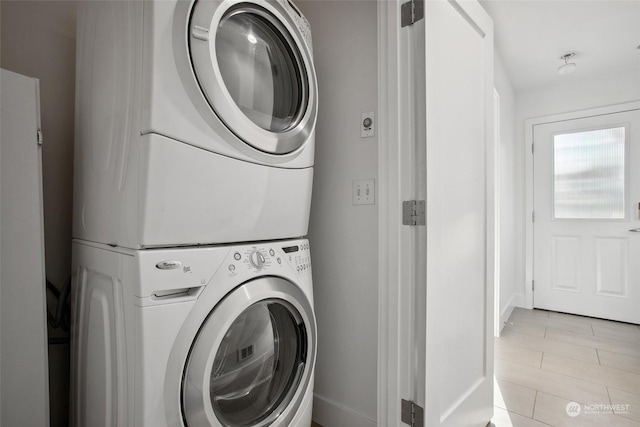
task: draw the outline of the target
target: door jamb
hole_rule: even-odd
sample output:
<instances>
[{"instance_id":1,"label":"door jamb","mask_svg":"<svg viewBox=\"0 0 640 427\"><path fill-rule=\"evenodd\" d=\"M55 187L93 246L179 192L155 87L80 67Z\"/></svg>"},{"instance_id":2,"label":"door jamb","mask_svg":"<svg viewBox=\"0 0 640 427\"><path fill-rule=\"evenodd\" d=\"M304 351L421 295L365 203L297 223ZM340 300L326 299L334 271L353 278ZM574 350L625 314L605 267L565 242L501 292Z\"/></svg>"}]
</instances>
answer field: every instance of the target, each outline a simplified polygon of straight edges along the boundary
<instances>
[{"instance_id":1,"label":"door jamb","mask_svg":"<svg viewBox=\"0 0 640 427\"><path fill-rule=\"evenodd\" d=\"M534 183L533 168L534 156L531 148L534 140L533 130L534 126L549 123L596 116L618 113L640 109L640 101L612 105L601 107L539 117L525 120L525 150L526 154L525 165L525 179L526 191L525 214L527 218L525 222L525 308L530 309L534 307L534 297L532 284L534 279L533 274L534 259L533 254L534 247L532 214L534 210L533 197Z\"/></svg>"},{"instance_id":2,"label":"door jamb","mask_svg":"<svg viewBox=\"0 0 640 427\"><path fill-rule=\"evenodd\" d=\"M411 384L412 355L405 354L413 343L410 307L414 307L412 301L411 261L412 249L410 231L402 225L402 199L410 197L411 168L405 167L411 155L406 152L411 148L411 110L406 93L411 76L402 70L406 68L407 54L403 41L407 36L407 32L401 32L400 21L400 0L377 0L378 10L378 123L379 136L378 153L379 232L378 251L378 357L377 424L392 427L401 425L401 399L413 399L415 391Z\"/></svg>"},{"instance_id":3,"label":"door jamb","mask_svg":"<svg viewBox=\"0 0 640 427\"><path fill-rule=\"evenodd\" d=\"M388 258L393 251L384 249L390 247L395 238L395 234L388 225L397 220L390 210L390 198L396 199L397 183L394 179L395 175L391 169L394 164L390 159L394 157L393 149L395 144L383 143L383 141L394 141L397 134L397 124L390 117L397 117L397 99L389 93L390 79L397 80L397 67L395 55L391 55L389 47L397 44L395 37L391 15L398 13L392 7L395 3L391 1L378 0L377 4L378 98L378 130L379 134L378 155L378 198L379 202L378 243L378 348L377 389L377 425L384 425L391 417L390 413L396 412L392 406L392 401L397 394L397 386L393 380L396 376L397 354L388 350L393 337L392 330L396 327L394 306L387 284L394 275L392 261ZM381 404L384 400L389 404Z\"/></svg>"},{"instance_id":4,"label":"door jamb","mask_svg":"<svg viewBox=\"0 0 640 427\"><path fill-rule=\"evenodd\" d=\"M501 247L501 205L502 201L501 182L501 169L502 165L501 156L501 105L500 94L494 85L493 92L493 149L491 154L493 155L493 170L488 172L493 172L494 200L494 231L493 235L494 245L493 251L494 261L492 266L493 270L494 306L493 310L494 314L494 337L500 338L502 328L501 315L501 259L500 255Z\"/></svg>"}]
</instances>

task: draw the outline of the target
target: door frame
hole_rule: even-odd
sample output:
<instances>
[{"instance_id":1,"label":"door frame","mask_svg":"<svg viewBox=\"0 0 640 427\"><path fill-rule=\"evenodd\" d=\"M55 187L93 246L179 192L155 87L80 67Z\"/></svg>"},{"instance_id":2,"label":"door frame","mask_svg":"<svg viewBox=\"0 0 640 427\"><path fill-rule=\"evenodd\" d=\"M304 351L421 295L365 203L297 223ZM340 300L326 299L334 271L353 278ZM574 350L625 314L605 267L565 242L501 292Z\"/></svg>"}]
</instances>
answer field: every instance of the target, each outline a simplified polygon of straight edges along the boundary
<instances>
[{"instance_id":1,"label":"door frame","mask_svg":"<svg viewBox=\"0 0 640 427\"><path fill-rule=\"evenodd\" d=\"M530 309L534 307L533 277L534 255L534 225L533 221L534 203L534 175L533 171L534 161L533 147L534 137L534 126L550 123L618 113L640 109L640 100L631 102L587 109L570 112L538 117L525 120L525 150L526 154L525 165L525 183L526 189L525 214L527 217L525 224L525 308Z\"/></svg>"},{"instance_id":2,"label":"door frame","mask_svg":"<svg viewBox=\"0 0 640 427\"><path fill-rule=\"evenodd\" d=\"M400 27L400 5L402 0L377 0L378 12L378 120L379 141L389 142L378 144L379 239L378 244L378 341L377 424L392 427L401 425L401 399L410 399L416 391L412 385L411 358L416 356L407 354L412 345L412 314L408 311L415 306L412 299L414 287L411 279L414 231L402 225L402 200L413 199L413 172L411 167L401 167L412 164L411 159L413 143L412 106L407 94L412 80L407 43L409 30Z\"/></svg>"},{"instance_id":3,"label":"door frame","mask_svg":"<svg viewBox=\"0 0 640 427\"><path fill-rule=\"evenodd\" d=\"M493 149L491 153L493 156L493 170L486 173L493 173L493 187L494 191L493 210L493 224L494 228L493 235L493 293L494 333L494 337L499 338L506 320L501 318L501 259L500 255L501 251L501 206L502 200L501 177L501 169L502 165L501 152L501 101L500 94L495 86L494 81L493 94Z\"/></svg>"}]
</instances>

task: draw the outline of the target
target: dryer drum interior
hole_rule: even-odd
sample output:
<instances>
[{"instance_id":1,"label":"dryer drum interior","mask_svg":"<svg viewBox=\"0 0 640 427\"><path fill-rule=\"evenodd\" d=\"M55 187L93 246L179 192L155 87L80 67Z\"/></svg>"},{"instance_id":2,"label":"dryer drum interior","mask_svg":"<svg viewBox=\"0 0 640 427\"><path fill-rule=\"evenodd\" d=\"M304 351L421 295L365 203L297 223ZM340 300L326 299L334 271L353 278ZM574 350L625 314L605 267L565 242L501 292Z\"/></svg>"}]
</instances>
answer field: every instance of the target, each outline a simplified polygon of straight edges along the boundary
<instances>
[{"instance_id":1,"label":"dryer drum interior","mask_svg":"<svg viewBox=\"0 0 640 427\"><path fill-rule=\"evenodd\" d=\"M212 419L224 426L266 426L271 424L285 412L298 405L301 393L308 383L313 363L309 361L311 336L314 330L301 312L293 303L279 298L266 298L253 303L236 315L223 332L219 320L224 318L224 305L229 303L229 297L212 311L200 330L191 350L185 370L183 389L183 415L188 426L210 425Z\"/></svg>"},{"instance_id":2,"label":"dryer drum interior","mask_svg":"<svg viewBox=\"0 0 640 427\"><path fill-rule=\"evenodd\" d=\"M245 6L226 13L219 25L216 37L216 49L218 63L222 77L231 96L246 116L257 125L272 132L283 132L293 127L298 123L306 105L306 97L309 85L303 77L304 72L300 55L291 37L283 26L277 21L269 18L267 13L255 7L249 8Z\"/></svg>"}]
</instances>

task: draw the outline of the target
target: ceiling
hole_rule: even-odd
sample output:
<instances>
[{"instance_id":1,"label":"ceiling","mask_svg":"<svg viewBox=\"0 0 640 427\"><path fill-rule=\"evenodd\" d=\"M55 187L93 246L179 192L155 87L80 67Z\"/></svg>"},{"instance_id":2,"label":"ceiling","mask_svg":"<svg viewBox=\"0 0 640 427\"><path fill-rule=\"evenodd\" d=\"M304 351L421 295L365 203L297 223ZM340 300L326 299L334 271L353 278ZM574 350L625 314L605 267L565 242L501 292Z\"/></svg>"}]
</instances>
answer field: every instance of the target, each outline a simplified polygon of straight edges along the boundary
<instances>
[{"instance_id":1,"label":"ceiling","mask_svg":"<svg viewBox=\"0 0 640 427\"><path fill-rule=\"evenodd\" d=\"M637 72L640 80L640 0L480 0L481 4L493 19L496 48L516 92L558 85L568 81L594 78L617 71ZM560 75L555 70L565 62L559 57L568 52L575 52L576 56L571 61L578 65L572 74Z\"/></svg>"}]
</instances>

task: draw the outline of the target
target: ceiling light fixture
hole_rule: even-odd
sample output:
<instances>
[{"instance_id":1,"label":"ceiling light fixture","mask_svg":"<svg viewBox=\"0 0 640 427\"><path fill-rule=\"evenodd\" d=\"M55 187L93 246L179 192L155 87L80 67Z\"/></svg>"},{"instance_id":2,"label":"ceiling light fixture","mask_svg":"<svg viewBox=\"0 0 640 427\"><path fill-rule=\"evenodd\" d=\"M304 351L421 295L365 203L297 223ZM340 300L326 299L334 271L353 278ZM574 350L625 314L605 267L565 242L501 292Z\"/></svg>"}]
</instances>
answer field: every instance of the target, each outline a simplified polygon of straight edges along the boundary
<instances>
[{"instance_id":1,"label":"ceiling light fixture","mask_svg":"<svg viewBox=\"0 0 640 427\"><path fill-rule=\"evenodd\" d=\"M575 52L568 52L561 56L560 59L564 60L564 64L557 68L557 72L562 75L571 73L575 70L577 66L576 64L572 62L568 62L569 59L573 58L576 54Z\"/></svg>"}]
</instances>

